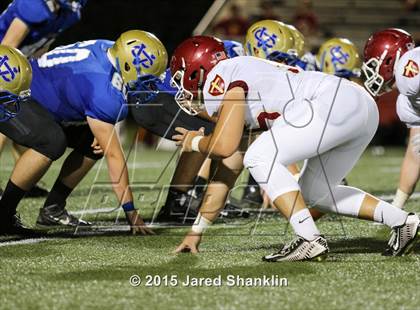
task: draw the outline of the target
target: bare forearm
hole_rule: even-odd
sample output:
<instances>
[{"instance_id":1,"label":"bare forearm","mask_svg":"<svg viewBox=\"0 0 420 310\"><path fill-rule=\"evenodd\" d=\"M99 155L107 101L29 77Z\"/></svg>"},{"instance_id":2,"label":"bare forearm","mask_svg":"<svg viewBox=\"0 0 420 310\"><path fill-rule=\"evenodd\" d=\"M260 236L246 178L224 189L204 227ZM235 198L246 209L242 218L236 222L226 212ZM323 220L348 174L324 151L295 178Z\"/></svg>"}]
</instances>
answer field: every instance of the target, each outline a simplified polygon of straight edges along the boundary
<instances>
[{"instance_id":1,"label":"bare forearm","mask_svg":"<svg viewBox=\"0 0 420 310\"><path fill-rule=\"evenodd\" d=\"M404 192L410 195L413 192L420 175L420 158L416 155L412 149L411 145L409 144L402 164L401 171L399 188Z\"/></svg>"},{"instance_id":2,"label":"bare forearm","mask_svg":"<svg viewBox=\"0 0 420 310\"><path fill-rule=\"evenodd\" d=\"M117 197L118 201L122 204L127 203L125 202L133 201L133 196L131 190L129 186L129 180L127 167L124 160L118 157L111 154L108 154L106 158L108 166L109 174L110 179L112 183L113 189Z\"/></svg>"}]
</instances>

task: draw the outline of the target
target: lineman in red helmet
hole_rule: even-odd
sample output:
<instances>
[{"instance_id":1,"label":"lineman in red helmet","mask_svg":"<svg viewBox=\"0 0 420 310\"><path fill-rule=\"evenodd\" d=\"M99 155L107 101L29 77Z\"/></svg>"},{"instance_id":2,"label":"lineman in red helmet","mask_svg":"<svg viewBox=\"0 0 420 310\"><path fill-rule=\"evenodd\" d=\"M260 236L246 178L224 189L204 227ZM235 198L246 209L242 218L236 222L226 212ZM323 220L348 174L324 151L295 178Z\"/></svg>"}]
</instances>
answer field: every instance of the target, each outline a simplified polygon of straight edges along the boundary
<instances>
[{"instance_id":1,"label":"lineman in red helmet","mask_svg":"<svg viewBox=\"0 0 420 310\"><path fill-rule=\"evenodd\" d=\"M397 100L397 113L402 122L406 124L410 131L409 141L405 156L402 164L399 187L396 193L393 203L396 207L402 208L414 190L417 182L420 176L420 77L419 73L420 57L420 48L414 48L414 42L410 34L405 31L400 29L390 28L372 34L366 43L364 54L364 62L362 67L362 71L366 79L365 84L366 89L374 96L378 96L396 87L400 93Z\"/></svg>"},{"instance_id":2,"label":"lineman in red helmet","mask_svg":"<svg viewBox=\"0 0 420 310\"><path fill-rule=\"evenodd\" d=\"M284 246L277 252L264 257L264 261L322 260L328 252L327 242L318 230L305 204L315 205L325 212L330 212L384 223L393 229L394 233L385 254L397 256L410 252L415 242L420 221L417 215L407 213L356 188L339 185L340 181L353 167L375 133L378 123L378 111L375 103L366 91L355 83L333 76L317 72L300 72L292 67L249 56L227 59L220 41L213 38L200 36L188 39L179 45L171 60L173 83L178 89L177 102L184 111L193 115L205 116L216 120L216 126L212 134L206 136L200 131L190 131L177 127L179 134L174 137L185 151L205 153L212 157L227 158L237 153L245 125L248 129L259 129L263 132L247 150L244 159L244 164L283 215L287 218L297 236L295 240ZM188 251L197 252L202 233L217 216L219 211L206 204L202 208L191 230L176 251ZM287 169L286 165L308 158L308 163L298 183ZM258 36L262 44L270 44L270 38L262 34Z\"/></svg>"}]
</instances>

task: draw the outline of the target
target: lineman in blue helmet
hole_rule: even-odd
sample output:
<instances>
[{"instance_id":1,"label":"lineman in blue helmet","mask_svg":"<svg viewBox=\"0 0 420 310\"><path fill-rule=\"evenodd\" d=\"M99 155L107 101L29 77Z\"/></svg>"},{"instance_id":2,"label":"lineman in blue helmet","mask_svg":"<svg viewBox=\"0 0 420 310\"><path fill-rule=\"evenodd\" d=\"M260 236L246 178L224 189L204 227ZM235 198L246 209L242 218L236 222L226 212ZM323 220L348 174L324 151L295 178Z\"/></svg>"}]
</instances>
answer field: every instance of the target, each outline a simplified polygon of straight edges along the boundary
<instances>
[{"instance_id":1,"label":"lineman in blue helmet","mask_svg":"<svg viewBox=\"0 0 420 310\"><path fill-rule=\"evenodd\" d=\"M33 79L31 87L31 101L21 106L19 114L8 122L0 123L0 131L15 142L28 148L16 165L0 200L0 233L27 235L32 233L17 220L16 211L19 202L34 183L41 178L53 161L61 157L67 147L74 149L65 160L59 175L39 213L37 224L45 227L58 226L85 226L90 224L67 213L65 208L67 198L99 158L105 157L108 165L110 183L133 231L145 234L150 233L134 206L126 168L124 155L114 129L115 124L126 117L128 112L128 98L135 98L140 91L153 85L144 85L144 81L150 81L152 76L159 76L167 66L167 53L162 43L152 34L144 31L134 30L123 33L115 42L104 40L91 40L57 48L32 61Z\"/></svg>"},{"instance_id":2,"label":"lineman in blue helmet","mask_svg":"<svg viewBox=\"0 0 420 310\"><path fill-rule=\"evenodd\" d=\"M46 52L57 36L81 20L81 12L88 0L13 0L6 9L0 16L0 43L12 47L20 49L27 57L37 57ZM35 197L46 196L48 192L38 186L34 186L27 194L27 197ZM16 161L25 150L19 146L13 143L13 155ZM7 140L5 136L0 133L0 153Z\"/></svg>"},{"instance_id":3,"label":"lineman in blue helmet","mask_svg":"<svg viewBox=\"0 0 420 310\"><path fill-rule=\"evenodd\" d=\"M206 133L211 133L214 128L214 123L209 120L191 116L180 109L174 99L176 89L171 86L171 74L169 68L161 76L161 82L157 84L157 97L149 101L143 101L142 104L131 105L130 111L134 119L138 125L159 136L170 140L176 132L175 127L189 128L193 131L203 127ZM196 211L201 203L200 191L204 186L197 187L193 184L198 182L199 185L204 185L207 181L197 176L198 171L194 168L200 168L203 161L195 157L194 153L183 153L180 158L171 183L166 201L159 214L156 221L170 221L181 222L188 221L196 218ZM241 43L230 40L224 40L226 55L231 58L244 55L244 49Z\"/></svg>"}]
</instances>

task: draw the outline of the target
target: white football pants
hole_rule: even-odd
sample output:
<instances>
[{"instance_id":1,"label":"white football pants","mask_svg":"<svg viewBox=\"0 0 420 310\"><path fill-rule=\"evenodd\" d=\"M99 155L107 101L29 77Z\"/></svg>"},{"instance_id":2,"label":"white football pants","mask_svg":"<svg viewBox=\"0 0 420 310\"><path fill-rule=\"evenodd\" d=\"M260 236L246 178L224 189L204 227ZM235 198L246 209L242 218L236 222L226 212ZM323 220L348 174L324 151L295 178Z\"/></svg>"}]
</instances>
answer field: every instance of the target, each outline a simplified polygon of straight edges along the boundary
<instances>
[{"instance_id":1,"label":"white football pants","mask_svg":"<svg viewBox=\"0 0 420 310\"><path fill-rule=\"evenodd\" d=\"M305 101L306 108L297 110L302 114L300 118L292 112L277 119L269 130L260 135L249 148L244 157L244 164L258 183L266 192L272 201L286 192L301 190L306 202L311 205L316 205L325 212L333 212L350 216L356 216L365 195L364 191L351 187L339 185L342 180L352 169L375 134L379 119L376 103L363 88L344 79L326 79L312 97L298 99ZM307 159L307 163L298 183L287 169L287 165ZM354 205L353 211L349 211L349 204ZM302 119L309 120L302 123Z\"/></svg>"}]
</instances>

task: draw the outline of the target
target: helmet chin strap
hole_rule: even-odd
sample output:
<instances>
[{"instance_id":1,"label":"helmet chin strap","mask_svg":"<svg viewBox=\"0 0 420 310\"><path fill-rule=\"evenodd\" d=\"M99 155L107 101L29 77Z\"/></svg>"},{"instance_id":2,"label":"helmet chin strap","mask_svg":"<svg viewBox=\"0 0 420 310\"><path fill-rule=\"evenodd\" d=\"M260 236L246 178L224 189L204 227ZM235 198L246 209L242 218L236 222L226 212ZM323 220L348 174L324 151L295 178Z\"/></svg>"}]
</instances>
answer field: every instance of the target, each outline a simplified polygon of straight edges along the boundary
<instances>
[{"instance_id":1,"label":"helmet chin strap","mask_svg":"<svg viewBox=\"0 0 420 310\"><path fill-rule=\"evenodd\" d=\"M204 74L205 70L202 68L200 68L200 73L198 85L197 90L197 100L199 104L200 105L204 104L203 95L203 86Z\"/></svg>"}]
</instances>

